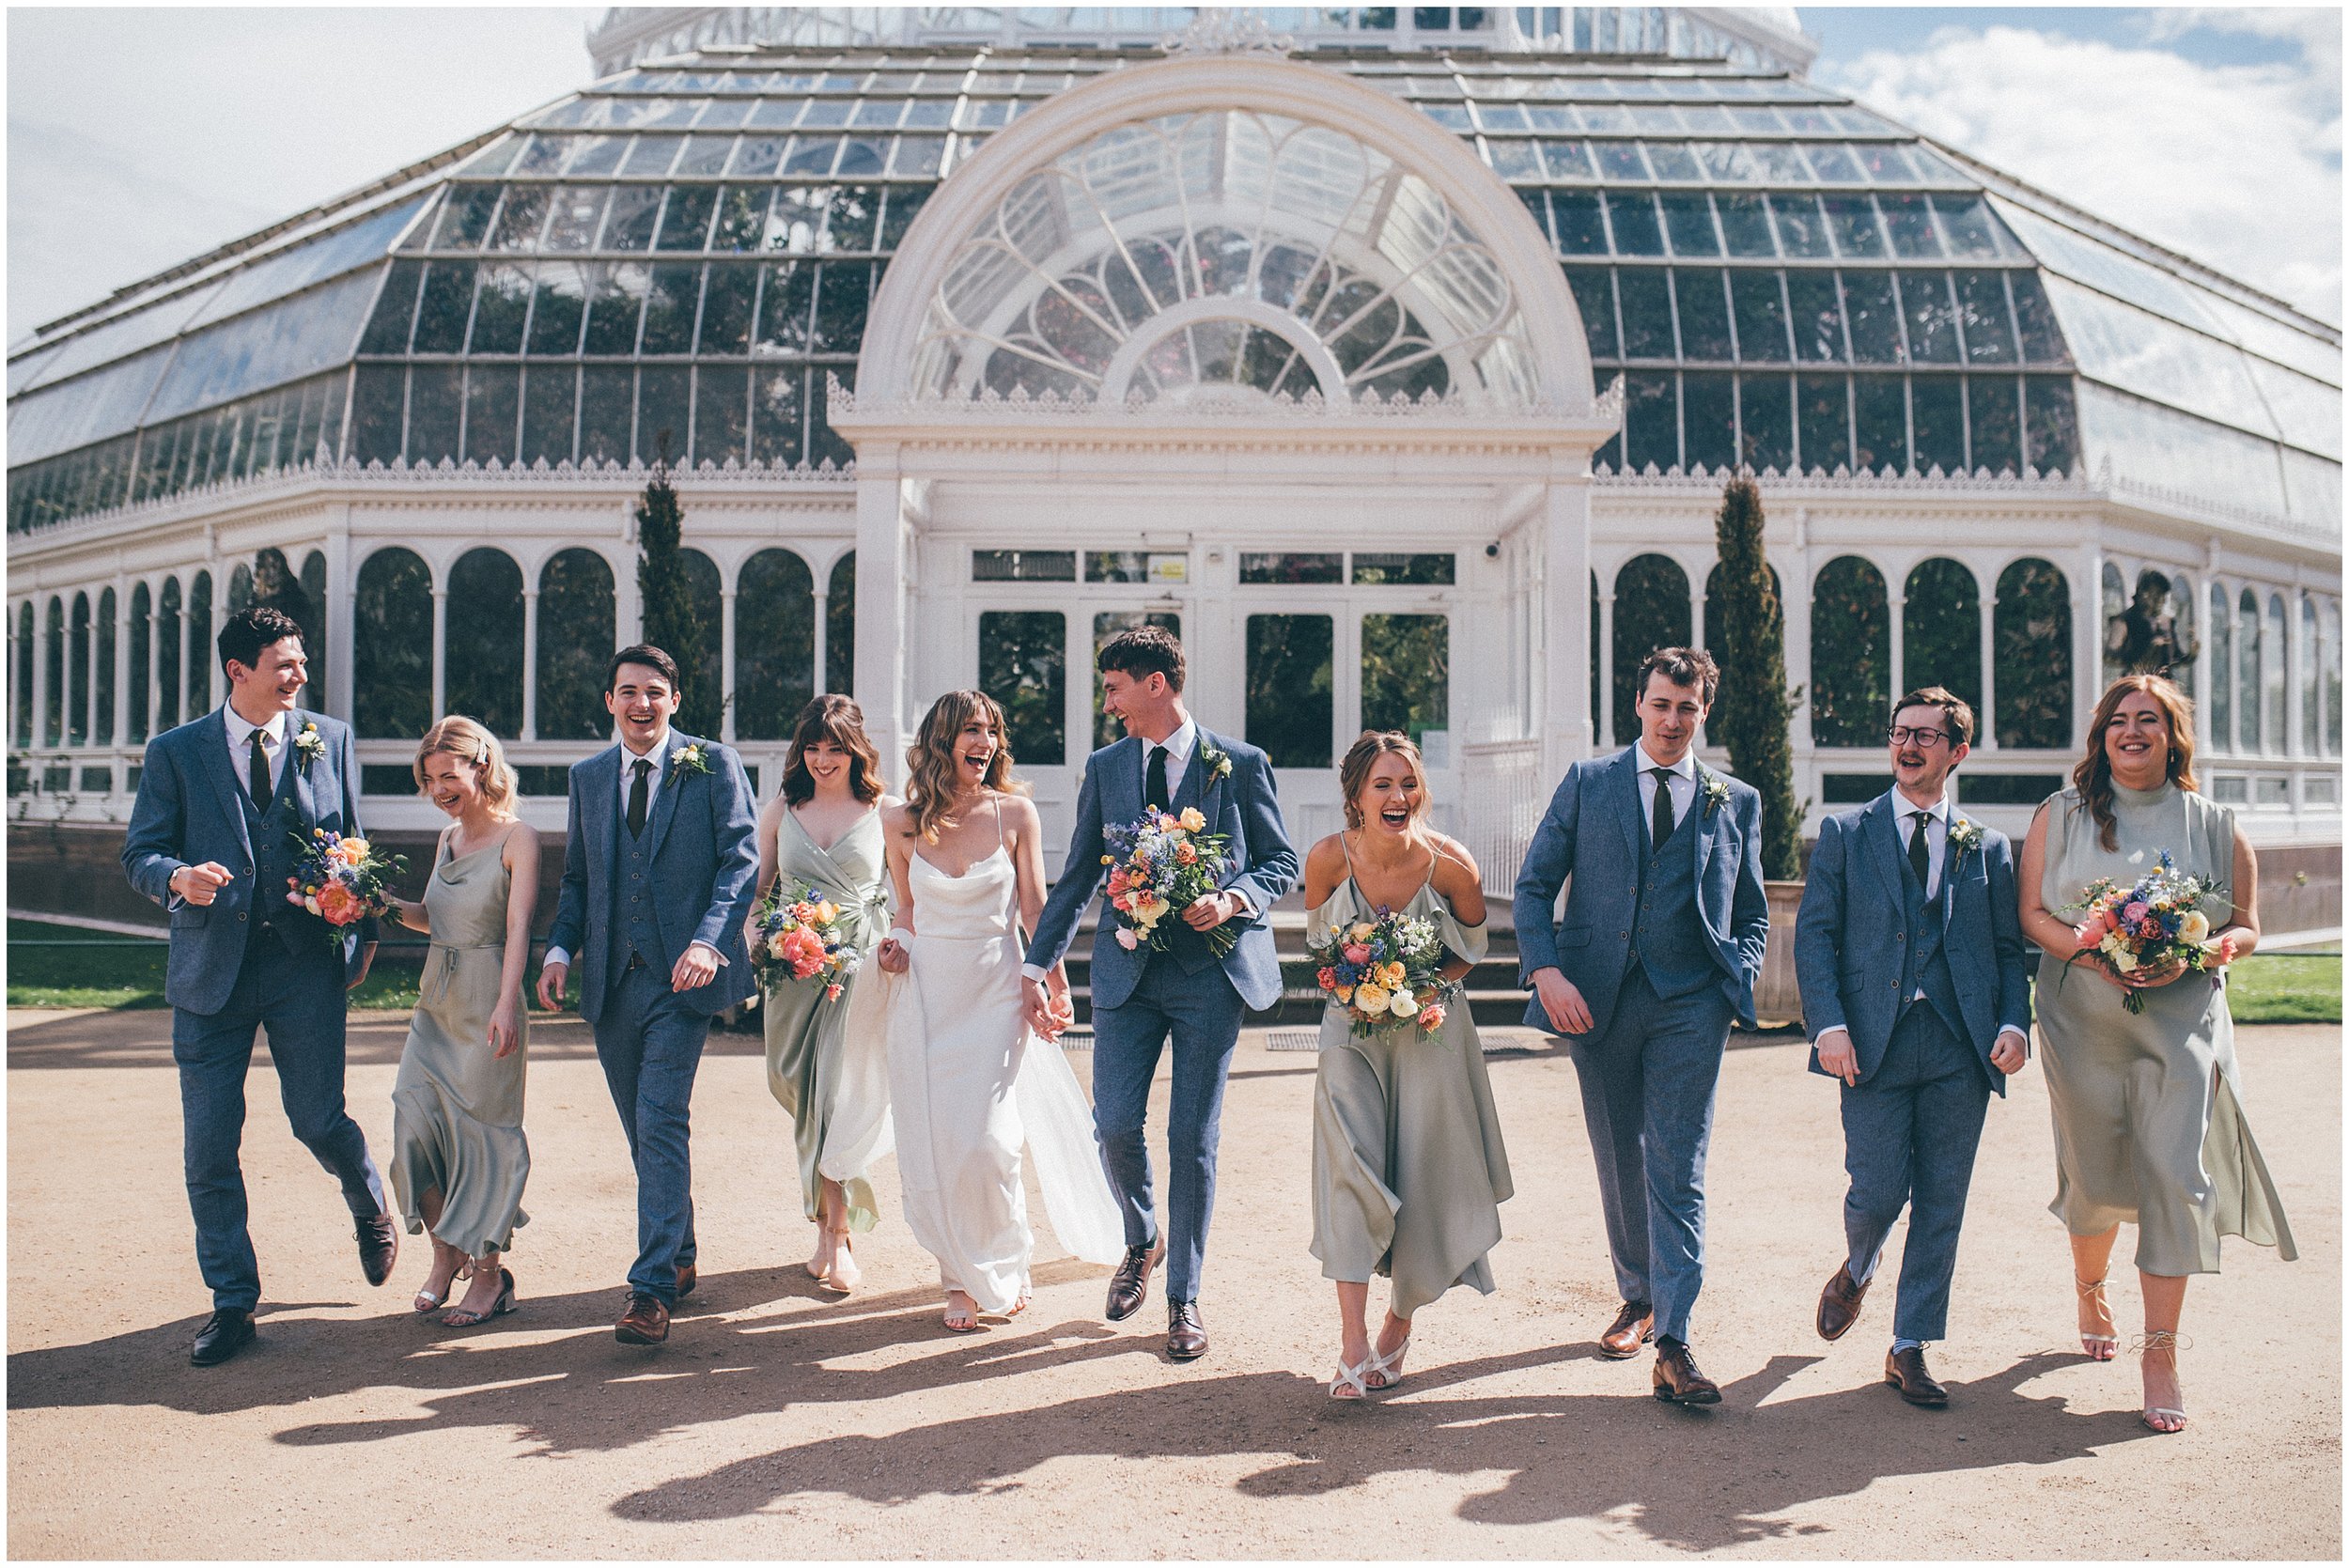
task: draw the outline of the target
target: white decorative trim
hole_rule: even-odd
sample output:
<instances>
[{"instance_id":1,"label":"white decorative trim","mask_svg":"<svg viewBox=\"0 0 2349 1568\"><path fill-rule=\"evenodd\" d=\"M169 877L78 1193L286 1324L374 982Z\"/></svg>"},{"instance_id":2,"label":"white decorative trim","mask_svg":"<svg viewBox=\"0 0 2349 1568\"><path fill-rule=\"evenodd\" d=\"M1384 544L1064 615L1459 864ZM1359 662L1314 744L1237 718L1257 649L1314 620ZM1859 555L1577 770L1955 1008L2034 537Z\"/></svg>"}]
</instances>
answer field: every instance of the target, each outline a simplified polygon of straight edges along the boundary
<instances>
[{"instance_id":1,"label":"white decorative trim","mask_svg":"<svg viewBox=\"0 0 2349 1568\"><path fill-rule=\"evenodd\" d=\"M1275 35L1260 14L1247 9L1219 7L1201 7L1191 23L1180 32L1167 34L1159 46L1169 56L1198 56L1242 54L1262 54L1283 58L1294 52L1298 44L1293 35Z\"/></svg>"},{"instance_id":2,"label":"white decorative trim","mask_svg":"<svg viewBox=\"0 0 2349 1568\"><path fill-rule=\"evenodd\" d=\"M1448 417L1491 424L1493 411L1471 402L1457 389L1441 396L1429 390L1414 398L1400 391L1384 399L1373 389L1353 397L1326 398L1316 390L1299 397L1284 392L1266 394L1237 388L1232 396L1219 398L1211 387L1174 405L1136 392L1122 401L1051 391L1032 395L1019 386L1007 396L987 387L972 398L930 394L910 399L864 400L828 375L826 412L836 427L964 417L972 414L1048 419L1115 419L1147 424L1189 426L1218 418L1244 425L1261 424L1268 416L1292 426L1361 419L1385 421ZM1562 421L1611 432L1603 399L1595 415L1573 416L1548 406L1510 411L1508 421ZM1620 378L1608 396L1614 397L1613 412L1620 416Z\"/></svg>"}]
</instances>

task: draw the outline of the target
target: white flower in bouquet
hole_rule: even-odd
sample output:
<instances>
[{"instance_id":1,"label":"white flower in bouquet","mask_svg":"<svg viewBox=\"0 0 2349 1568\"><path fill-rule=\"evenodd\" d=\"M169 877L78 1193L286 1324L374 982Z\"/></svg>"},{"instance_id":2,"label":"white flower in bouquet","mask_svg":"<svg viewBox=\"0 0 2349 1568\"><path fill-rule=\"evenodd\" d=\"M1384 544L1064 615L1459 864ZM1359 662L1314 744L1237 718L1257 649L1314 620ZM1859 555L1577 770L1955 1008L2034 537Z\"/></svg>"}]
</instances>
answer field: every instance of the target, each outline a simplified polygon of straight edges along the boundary
<instances>
[{"instance_id":1,"label":"white flower in bouquet","mask_svg":"<svg viewBox=\"0 0 2349 1568\"><path fill-rule=\"evenodd\" d=\"M2178 935L2181 939L2187 942L2200 942L2208 939L2212 928L2210 920L2202 911L2196 909L2186 914L2181 922Z\"/></svg>"},{"instance_id":2,"label":"white flower in bouquet","mask_svg":"<svg viewBox=\"0 0 2349 1568\"><path fill-rule=\"evenodd\" d=\"M1389 1006L1389 1015L1399 1019L1408 1019L1415 1016L1420 1010L1416 998L1408 991L1397 991L1392 997Z\"/></svg>"}]
</instances>

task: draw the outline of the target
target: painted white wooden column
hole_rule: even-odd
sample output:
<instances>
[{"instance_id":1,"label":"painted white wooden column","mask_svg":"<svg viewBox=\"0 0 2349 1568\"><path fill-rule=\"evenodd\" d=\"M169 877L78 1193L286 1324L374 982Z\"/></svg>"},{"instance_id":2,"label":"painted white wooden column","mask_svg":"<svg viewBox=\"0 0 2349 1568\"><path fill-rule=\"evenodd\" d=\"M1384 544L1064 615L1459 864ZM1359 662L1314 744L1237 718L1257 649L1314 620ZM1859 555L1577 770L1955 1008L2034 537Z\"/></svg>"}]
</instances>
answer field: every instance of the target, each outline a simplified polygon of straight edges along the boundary
<instances>
[{"instance_id":1,"label":"painted white wooden column","mask_svg":"<svg viewBox=\"0 0 2349 1568\"><path fill-rule=\"evenodd\" d=\"M431 718L435 722L445 713L446 648L445 644L447 591L445 571L436 573L432 587L431 675L430 688Z\"/></svg>"},{"instance_id":2,"label":"painted white wooden column","mask_svg":"<svg viewBox=\"0 0 2349 1568\"><path fill-rule=\"evenodd\" d=\"M857 466L857 567L855 691L865 717L866 732L883 759L902 758L912 733L908 683L910 661L904 592L910 563L910 542L902 505L899 451L894 443L875 439L859 447Z\"/></svg>"},{"instance_id":3,"label":"painted white wooden column","mask_svg":"<svg viewBox=\"0 0 2349 1568\"><path fill-rule=\"evenodd\" d=\"M1999 748L1997 731L1996 651L1997 593L1998 583L1995 575L1984 582L1977 573L1978 603L1980 607L1979 627L1982 708L1978 716L1977 750L1995 753Z\"/></svg>"},{"instance_id":4,"label":"painted white wooden column","mask_svg":"<svg viewBox=\"0 0 2349 1568\"><path fill-rule=\"evenodd\" d=\"M163 697L161 687L160 606L161 598L161 580L149 580L148 583L148 677L146 683L148 705L146 730L150 740L161 732L159 718Z\"/></svg>"},{"instance_id":5,"label":"painted white wooden column","mask_svg":"<svg viewBox=\"0 0 2349 1568\"><path fill-rule=\"evenodd\" d=\"M737 588L735 583L722 582L721 604L721 660L720 684L722 696L721 740L731 746L737 738L736 705L734 701L737 637L736 605Z\"/></svg>"},{"instance_id":6,"label":"painted white wooden column","mask_svg":"<svg viewBox=\"0 0 2349 1568\"><path fill-rule=\"evenodd\" d=\"M1590 732L1595 754L1614 749L1613 730L1610 719L1614 695L1613 645L1614 597L1611 581L1601 584L1598 599L1598 699ZM1581 587L1587 609L1590 590L1588 568Z\"/></svg>"},{"instance_id":7,"label":"painted white wooden column","mask_svg":"<svg viewBox=\"0 0 2349 1568\"><path fill-rule=\"evenodd\" d=\"M525 578L523 589L522 688L521 739L536 740L536 708L539 592L537 578Z\"/></svg>"},{"instance_id":8,"label":"painted white wooden column","mask_svg":"<svg viewBox=\"0 0 2349 1568\"><path fill-rule=\"evenodd\" d=\"M823 695L829 689L828 599L825 581L817 581L811 573L813 608L811 692Z\"/></svg>"},{"instance_id":9,"label":"painted white wooden column","mask_svg":"<svg viewBox=\"0 0 2349 1568\"><path fill-rule=\"evenodd\" d=\"M1906 606L1905 582L1896 588L1888 579L1889 671L1890 697L1895 701L1908 690L1905 663L1905 617ZM1889 714L1885 720L1889 727Z\"/></svg>"},{"instance_id":10,"label":"painted white wooden column","mask_svg":"<svg viewBox=\"0 0 2349 1568\"><path fill-rule=\"evenodd\" d=\"M1549 634L1545 652L1545 693L1540 779L1546 784L1562 777L1568 766L1592 753L1594 732L1588 682L1590 548L1590 489L1586 479L1553 476L1547 489L1544 528L1544 581L1547 586Z\"/></svg>"},{"instance_id":11,"label":"painted white wooden column","mask_svg":"<svg viewBox=\"0 0 2349 1568\"><path fill-rule=\"evenodd\" d=\"M330 654L324 700L329 712L350 723L355 716L355 696L356 602L348 503L333 509L323 548L329 611L327 643Z\"/></svg>"}]
</instances>

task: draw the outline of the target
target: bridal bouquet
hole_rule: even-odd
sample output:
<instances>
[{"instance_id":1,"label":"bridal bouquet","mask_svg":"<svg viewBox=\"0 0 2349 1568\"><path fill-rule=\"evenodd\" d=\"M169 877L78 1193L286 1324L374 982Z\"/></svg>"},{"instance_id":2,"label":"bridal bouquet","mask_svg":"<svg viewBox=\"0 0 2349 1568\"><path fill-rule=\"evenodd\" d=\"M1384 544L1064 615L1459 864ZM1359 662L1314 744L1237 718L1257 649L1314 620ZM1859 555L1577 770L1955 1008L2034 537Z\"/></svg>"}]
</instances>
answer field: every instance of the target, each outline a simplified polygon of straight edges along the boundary
<instances>
[{"instance_id":1,"label":"bridal bouquet","mask_svg":"<svg viewBox=\"0 0 2349 1568\"><path fill-rule=\"evenodd\" d=\"M1445 1022L1445 1000L1455 988L1439 973L1447 956L1434 921L1381 910L1377 918L1337 928L1322 942L1309 945L1321 991L1347 1008L1353 1035L1363 1036L1381 1029L1414 1023L1424 1032L1434 1034Z\"/></svg>"},{"instance_id":2,"label":"bridal bouquet","mask_svg":"<svg viewBox=\"0 0 2349 1568\"><path fill-rule=\"evenodd\" d=\"M840 926L841 908L812 885L803 885L796 895L786 898L781 882L752 908L748 937L751 958L763 978L772 981L792 980L821 984L826 1001L838 1001L846 981L861 969L862 953L844 939Z\"/></svg>"},{"instance_id":3,"label":"bridal bouquet","mask_svg":"<svg viewBox=\"0 0 2349 1568\"><path fill-rule=\"evenodd\" d=\"M306 841L297 833L292 835L296 846L295 874L288 877L287 901L327 922L330 939L339 944L345 929L370 915L381 915L388 906L387 878L405 873L405 856L386 855L373 848L366 840L319 827Z\"/></svg>"},{"instance_id":4,"label":"bridal bouquet","mask_svg":"<svg viewBox=\"0 0 2349 1568\"><path fill-rule=\"evenodd\" d=\"M1101 858L1109 870L1107 894L1120 921L1114 939L1129 953L1146 945L1163 952L1172 939L1160 923L1199 898L1221 890L1229 835L1205 833L1206 818L1196 808L1186 808L1178 815L1149 811L1133 822L1107 830L1106 836L1112 851ZM1219 957L1229 954L1239 939L1238 923L1227 922L1202 934L1210 950Z\"/></svg>"},{"instance_id":5,"label":"bridal bouquet","mask_svg":"<svg viewBox=\"0 0 2349 1568\"><path fill-rule=\"evenodd\" d=\"M2209 973L2224 968L2235 955L2232 938L2210 942L2211 922L2199 906L2207 898L2225 893L2225 888L2211 878L2181 875L2168 852L2163 853L2155 869L2128 887L2104 877L2089 884L2076 908L2083 912L2074 930L2079 947L2121 978L2178 959L2191 971ZM2140 1015L2145 1005L2140 991L2126 991L2123 1003L2128 1012Z\"/></svg>"}]
</instances>

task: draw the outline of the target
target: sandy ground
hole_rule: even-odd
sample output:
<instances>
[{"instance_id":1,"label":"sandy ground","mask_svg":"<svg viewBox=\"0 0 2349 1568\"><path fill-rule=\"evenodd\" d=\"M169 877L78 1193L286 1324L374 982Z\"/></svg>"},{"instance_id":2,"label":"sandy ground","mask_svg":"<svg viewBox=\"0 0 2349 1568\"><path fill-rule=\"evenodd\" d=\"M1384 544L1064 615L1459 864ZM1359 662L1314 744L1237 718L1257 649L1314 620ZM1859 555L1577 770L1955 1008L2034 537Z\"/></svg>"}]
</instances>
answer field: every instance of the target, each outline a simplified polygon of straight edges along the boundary
<instances>
[{"instance_id":1,"label":"sandy ground","mask_svg":"<svg viewBox=\"0 0 2349 1568\"><path fill-rule=\"evenodd\" d=\"M879 1177L887 1220L864 1249L868 1288L844 1303L814 1290L785 1122L742 1039L704 1063L694 1127L703 1286L663 1351L620 1348L609 1333L633 1238L632 1194L618 1128L583 1030L543 1029L533 1045L531 1220L514 1254L523 1310L486 1331L448 1331L404 1310L427 1254L412 1243L387 1288L364 1285L335 1191L290 1136L257 1062L244 1154L265 1285L260 1347L220 1369L191 1369L184 1344L209 1305L193 1264L165 1014L9 1016L8 1551L15 1557L1593 1558L1615 1556L2335 1558L2341 1556L2341 1031L2278 1027L2243 1032L2248 1106L2304 1252L2295 1265L2238 1242L2188 1298L2187 1434L2155 1437L2138 1425L2135 1367L2078 1355L2063 1234L2043 1207L2053 1188L2046 1098L2035 1069L1990 1116L1939 1373L1954 1395L1947 1413L1912 1411L1877 1382L1890 1324L1890 1281L1848 1339L1827 1346L1810 1327L1817 1289L1838 1259L1841 1143L1833 1093L1784 1042L1732 1051L1712 1149L1711 1272L1694 1343L1727 1403L1702 1414L1653 1402L1646 1361L1604 1362L1591 1342L1614 1307L1571 1065L1544 1050L1492 1061L1517 1178L1491 1298L1456 1291L1421 1314L1406 1387L1368 1405L1334 1406L1323 1394L1337 1341L1331 1295L1308 1253L1311 1057L1242 1042L1223 1128L1221 1197L1204 1299L1213 1352L1189 1367L1163 1358L1156 1307L1119 1327L1099 1318L1104 1274L1040 1242L1035 1307L969 1339L941 1330L934 1272L896 1220L893 1168ZM350 1102L381 1153L403 1019L376 1014L354 1025ZM2114 1293L2124 1323L2138 1312L2133 1274Z\"/></svg>"}]
</instances>

